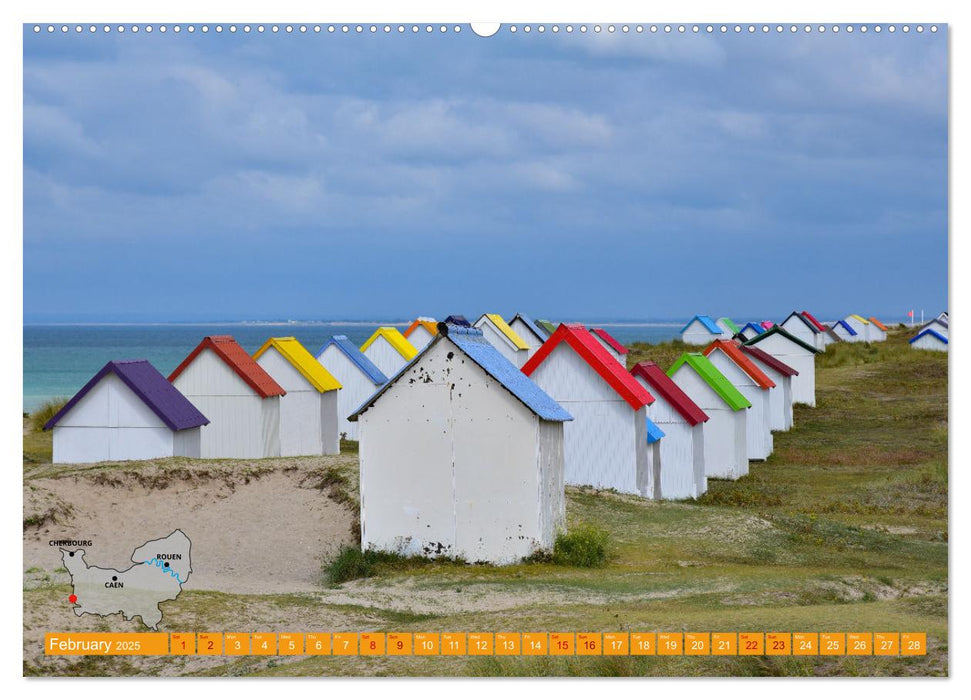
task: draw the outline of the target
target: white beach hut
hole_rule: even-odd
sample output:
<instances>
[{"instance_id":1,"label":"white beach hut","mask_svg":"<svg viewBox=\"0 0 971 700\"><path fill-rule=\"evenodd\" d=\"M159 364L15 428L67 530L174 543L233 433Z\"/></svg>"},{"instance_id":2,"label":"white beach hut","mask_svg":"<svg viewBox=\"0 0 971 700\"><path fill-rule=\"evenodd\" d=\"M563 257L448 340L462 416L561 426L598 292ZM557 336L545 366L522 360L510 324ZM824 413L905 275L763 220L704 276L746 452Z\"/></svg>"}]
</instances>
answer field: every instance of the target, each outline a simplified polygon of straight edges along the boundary
<instances>
[{"instance_id":1,"label":"white beach hut","mask_svg":"<svg viewBox=\"0 0 971 700\"><path fill-rule=\"evenodd\" d=\"M348 440L358 440L358 423L349 421L348 417L368 398L387 382L388 378L344 335L335 335L321 347L317 354L317 359L342 386L338 394L338 429L341 436Z\"/></svg>"},{"instance_id":2,"label":"white beach hut","mask_svg":"<svg viewBox=\"0 0 971 700\"><path fill-rule=\"evenodd\" d=\"M932 319L918 329L918 333L924 330L931 329L946 338L949 337L949 324L947 320L942 320L938 317L933 319Z\"/></svg>"},{"instance_id":3,"label":"white beach hut","mask_svg":"<svg viewBox=\"0 0 971 700\"><path fill-rule=\"evenodd\" d=\"M765 329L760 325L753 322L749 322L739 330L741 331L735 336L739 338L743 341L749 340L761 334Z\"/></svg>"},{"instance_id":4,"label":"white beach hut","mask_svg":"<svg viewBox=\"0 0 971 700\"><path fill-rule=\"evenodd\" d=\"M868 319L869 323L870 342L884 342L887 338L887 328L881 321L871 315Z\"/></svg>"},{"instance_id":5,"label":"white beach hut","mask_svg":"<svg viewBox=\"0 0 971 700\"><path fill-rule=\"evenodd\" d=\"M588 330L594 338L602 345L613 358L626 368L626 361L629 350L624 346L603 328L592 328Z\"/></svg>"},{"instance_id":6,"label":"white beach hut","mask_svg":"<svg viewBox=\"0 0 971 700\"><path fill-rule=\"evenodd\" d=\"M417 317L403 333L404 337L411 343L416 350L421 351L437 334L437 323L434 318L426 317Z\"/></svg>"},{"instance_id":7,"label":"white beach hut","mask_svg":"<svg viewBox=\"0 0 971 700\"><path fill-rule=\"evenodd\" d=\"M231 336L207 336L169 376L169 381L210 419L210 423L201 430L201 458L256 458L280 456L280 399L286 392L246 352Z\"/></svg>"},{"instance_id":8,"label":"white beach hut","mask_svg":"<svg viewBox=\"0 0 971 700\"><path fill-rule=\"evenodd\" d=\"M934 327L926 327L908 341L912 349L928 350L948 353L949 340L947 335L941 333Z\"/></svg>"},{"instance_id":9,"label":"white beach hut","mask_svg":"<svg viewBox=\"0 0 971 700\"><path fill-rule=\"evenodd\" d=\"M857 314L851 314L842 320L855 331L857 335L849 342L871 342L869 327L870 323L867 319Z\"/></svg>"},{"instance_id":10,"label":"white beach hut","mask_svg":"<svg viewBox=\"0 0 971 700\"><path fill-rule=\"evenodd\" d=\"M340 454L338 398L341 385L295 337L275 337L267 340L252 358L287 392L280 400L280 456L321 455Z\"/></svg>"},{"instance_id":11,"label":"white beach hut","mask_svg":"<svg viewBox=\"0 0 971 700\"><path fill-rule=\"evenodd\" d=\"M53 430L53 463L90 463L106 461L144 460L177 456L198 458L200 454L200 430L209 422L201 412L160 374L147 360L110 361L62 408L44 425L44 430Z\"/></svg>"},{"instance_id":12,"label":"white beach hut","mask_svg":"<svg viewBox=\"0 0 971 700\"><path fill-rule=\"evenodd\" d=\"M548 339L549 335L543 328L529 317L518 312L508 323L509 327L529 346L528 356L530 356Z\"/></svg>"},{"instance_id":13,"label":"white beach hut","mask_svg":"<svg viewBox=\"0 0 971 700\"><path fill-rule=\"evenodd\" d=\"M856 329L845 320L840 320L835 322L831 326L831 330L844 342L864 342L864 337L859 334Z\"/></svg>"},{"instance_id":14,"label":"white beach hut","mask_svg":"<svg viewBox=\"0 0 971 700\"><path fill-rule=\"evenodd\" d=\"M779 326L793 336L813 347L822 350L825 348L826 340L824 330L818 327L808 318L802 313L793 311Z\"/></svg>"},{"instance_id":15,"label":"white beach hut","mask_svg":"<svg viewBox=\"0 0 971 700\"><path fill-rule=\"evenodd\" d=\"M763 372L740 350L737 342L732 340L719 340L712 343L702 353L732 384L751 404L746 420L747 455L749 460L766 460L773 450L773 439L771 431L771 420L770 393L777 385Z\"/></svg>"},{"instance_id":16,"label":"white beach hut","mask_svg":"<svg viewBox=\"0 0 971 700\"><path fill-rule=\"evenodd\" d=\"M733 338L736 334L740 332L741 328L735 324L733 320L728 317L721 317L716 320L716 324L721 330L721 339L727 340Z\"/></svg>"},{"instance_id":17,"label":"white beach hut","mask_svg":"<svg viewBox=\"0 0 971 700\"><path fill-rule=\"evenodd\" d=\"M712 341L721 337L723 331L716 323L713 319L706 315L695 315L681 330L682 341L686 344L691 345L706 345Z\"/></svg>"},{"instance_id":18,"label":"white beach hut","mask_svg":"<svg viewBox=\"0 0 971 700\"><path fill-rule=\"evenodd\" d=\"M711 478L736 479L748 473L747 434L747 409L752 405L702 353L684 353L666 373L709 418L704 428L705 460L706 477Z\"/></svg>"},{"instance_id":19,"label":"white beach hut","mask_svg":"<svg viewBox=\"0 0 971 700\"><path fill-rule=\"evenodd\" d=\"M564 428L564 458L566 483L616 489L620 492L652 497L647 459L646 406L655 400L603 347L581 324L561 324L521 370L575 418Z\"/></svg>"},{"instance_id":20,"label":"white beach hut","mask_svg":"<svg viewBox=\"0 0 971 700\"><path fill-rule=\"evenodd\" d=\"M424 349L418 359L363 404L350 418L359 423L361 531L362 548L432 556L461 557L471 562L513 563L540 550L551 551L557 532L565 527L563 471L563 425L571 416L488 343L480 330L442 324L435 339Z\"/></svg>"},{"instance_id":21,"label":"white beach hut","mask_svg":"<svg viewBox=\"0 0 971 700\"><path fill-rule=\"evenodd\" d=\"M707 491L707 482L705 469L704 430L708 417L655 362L640 362L629 371L635 378L656 400L646 408L648 417L665 435L659 443L660 468L652 471L652 476L659 470L659 479L654 479L652 485L654 498L675 499L697 498Z\"/></svg>"},{"instance_id":22,"label":"white beach hut","mask_svg":"<svg viewBox=\"0 0 971 700\"><path fill-rule=\"evenodd\" d=\"M407 365L417 354L416 349L394 326L379 327L359 349L386 377L391 378Z\"/></svg>"},{"instance_id":23,"label":"white beach hut","mask_svg":"<svg viewBox=\"0 0 971 700\"><path fill-rule=\"evenodd\" d=\"M803 404L814 407L816 403L815 390L815 356L822 351L792 335L779 326L775 326L761 335L743 343L747 346L759 348L777 358L799 373L792 377L792 400L794 404Z\"/></svg>"},{"instance_id":24,"label":"white beach hut","mask_svg":"<svg viewBox=\"0 0 971 700\"><path fill-rule=\"evenodd\" d=\"M517 367L522 367L529 357L529 346L505 321L499 314L483 314L472 326L481 330L486 341L493 345L504 357Z\"/></svg>"},{"instance_id":25,"label":"white beach hut","mask_svg":"<svg viewBox=\"0 0 971 700\"><path fill-rule=\"evenodd\" d=\"M772 355L757 347L742 344L740 348L745 355L774 382L775 386L769 390L770 407L769 411L770 419L770 430L775 431L788 431L793 424L792 378L798 375L797 371Z\"/></svg>"}]
</instances>

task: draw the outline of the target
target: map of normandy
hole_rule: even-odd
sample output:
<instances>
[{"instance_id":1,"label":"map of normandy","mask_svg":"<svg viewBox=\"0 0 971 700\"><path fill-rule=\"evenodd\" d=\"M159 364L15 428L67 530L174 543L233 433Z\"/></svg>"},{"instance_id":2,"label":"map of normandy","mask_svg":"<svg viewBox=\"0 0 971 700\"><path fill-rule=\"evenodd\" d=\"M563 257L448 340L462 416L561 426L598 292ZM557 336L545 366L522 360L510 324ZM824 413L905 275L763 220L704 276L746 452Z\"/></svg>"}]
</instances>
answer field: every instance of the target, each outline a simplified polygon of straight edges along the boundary
<instances>
[{"instance_id":1,"label":"map of normandy","mask_svg":"<svg viewBox=\"0 0 971 700\"><path fill-rule=\"evenodd\" d=\"M61 549L63 562L72 579L73 591L71 598L77 617L86 613L102 616L121 613L127 621L139 616L147 627L156 630L162 618L160 603L177 598L191 572L190 554L191 540L180 530L176 530L164 538L147 542L134 550L131 559L134 565L122 571L91 566L85 560L85 551L81 549L72 551Z\"/></svg>"}]
</instances>

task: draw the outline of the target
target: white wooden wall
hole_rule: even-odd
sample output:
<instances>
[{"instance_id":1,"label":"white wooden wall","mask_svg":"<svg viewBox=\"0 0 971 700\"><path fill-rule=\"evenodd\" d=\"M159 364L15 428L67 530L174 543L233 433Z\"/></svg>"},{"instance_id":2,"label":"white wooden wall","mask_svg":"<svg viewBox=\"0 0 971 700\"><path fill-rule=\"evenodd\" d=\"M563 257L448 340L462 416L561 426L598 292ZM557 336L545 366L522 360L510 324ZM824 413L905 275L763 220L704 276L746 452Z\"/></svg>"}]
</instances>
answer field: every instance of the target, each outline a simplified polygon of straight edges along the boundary
<instances>
[{"instance_id":1,"label":"white wooden wall","mask_svg":"<svg viewBox=\"0 0 971 700\"><path fill-rule=\"evenodd\" d=\"M815 387L815 354L800 347L779 334L774 334L757 343L757 347L777 358L797 371L798 375L792 377L792 402L808 405L812 407L816 406Z\"/></svg>"},{"instance_id":2,"label":"white wooden wall","mask_svg":"<svg viewBox=\"0 0 971 700\"><path fill-rule=\"evenodd\" d=\"M479 320L475 327L482 330L484 339L494 347L508 360L517 368L521 368L528 359L529 351L516 348L506 336L486 317Z\"/></svg>"},{"instance_id":3,"label":"white wooden wall","mask_svg":"<svg viewBox=\"0 0 971 700\"><path fill-rule=\"evenodd\" d=\"M379 336L363 353L369 359L390 379L394 377L409 361L404 358L383 336Z\"/></svg>"},{"instance_id":4,"label":"white wooden wall","mask_svg":"<svg viewBox=\"0 0 971 700\"><path fill-rule=\"evenodd\" d=\"M419 324L407 338L412 345L419 351L425 348L428 344L435 336L426 329L423 325Z\"/></svg>"},{"instance_id":5,"label":"white wooden wall","mask_svg":"<svg viewBox=\"0 0 971 700\"><path fill-rule=\"evenodd\" d=\"M751 403L746 419L747 433L746 437L748 460L765 460L773 451L773 441L770 425L769 391L761 387L720 350L716 350L707 356L711 362Z\"/></svg>"},{"instance_id":6,"label":"white wooden wall","mask_svg":"<svg viewBox=\"0 0 971 700\"><path fill-rule=\"evenodd\" d=\"M502 386L446 341L434 348L360 417L360 448L362 547L432 555L462 556L471 561L485 561L502 564L515 562L539 549L551 549L556 529L562 525L564 509L562 487L561 424L541 425L541 421Z\"/></svg>"},{"instance_id":7,"label":"white wooden wall","mask_svg":"<svg viewBox=\"0 0 971 700\"><path fill-rule=\"evenodd\" d=\"M748 461L746 445L746 419L747 409L732 411L715 391L688 365L684 364L677 370L672 378L675 382L709 417L703 430L704 444L704 457L706 477L736 479L748 473Z\"/></svg>"},{"instance_id":8,"label":"white wooden wall","mask_svg":"<svg viewBox=\"0 0 971 700\"><path fill-rule=\"evenodd\" d=\"M870 336L868 330L870 323L864 323L858 319L852 317L848 317L843 320L856 331L857 335L849 339L853 342L870 342Z\"/></svg>"},{"instance_id":9,"label":"white wooden wall","mask_svg":"<svg viewBox=\"0 0 971 700\"><path fill-rule=\"evenodd\" d=\"M749 354L748 358L774 382L776 386L768 390L769 399L768 406L769 426L771 431L788 431L792 425L791 376L781 374L771 367Z\"/></svg>"},{"instance_id":10,"label":"white wooden wall","mask_svg":"<svg viewBox=\"0 0 971 700\"><path fill-rule=\"evenodd\" d=\"M646 407L647 416L666 434L659 442L660 464L660 498L669 499L696 498L706 491L706 479L704 469L703 432L703 422L693 427L661 396L653 392L649 383L637 376L636 380L655 396L655 402ZM698 454L694 453L697 442Z\"/></svg>"},{"instance_id":11,"label":"white wooden wall","mask_svg":"<svg viewBox=\"0 0 971 700\"><path fill-rule=\"evenodd\" d=\"M258 358L257 363L288 393L280 399L280 456L321 455L323 451L322 396L287 359L282 356L275 347L271 347Z\"/></svg>"},{"instance_id":12,"label":"white wooden wall","mask_svg":"<svg viewBox=\"0 0 971 700\"><path fill-rule=\"evenodd\" d=\"M644 409L635 412L588 364L569 347L561 342L530 377L575 419L564 426L564 459L566 484L588 485L600 488L613 488L624 493L639 494L637 483L638 466L646 470L646 439L638 441L637 421L646 429Z\"/></svg>"},{"instance_id":13,"label":"white wooden wall","mask_svg":"<svg viewBox=\"0 0 971 700\"><path fill-rule=\"evenodd\" d=\"M532 356L535 352L542 344L535 336L530 328L520 319L516 318L510 326L529 346L529 350L527 353L527 359Z\"/></svg>"},{"instance_id":14,"label":"white wooden wall","mask_svg":"<svg viewBox=\"0 0 971 700\"><path fill-rule=\"evenodd\" d=\"M626 356L614 350L611 345L594 333L590 333L608 353L613 358L620 364L626 368Z\"/></svg>"},{"instance_id":15,"label":"white wooden wall","mask_svg":"<svg viewBox=\"0 0 971 700\"><path fill-rule=\"evenodd\" d=\"M175 434L116 374L108 373L53 428L53 463L89 463L105 461L143 460L175 456ZM181 448L190 440L183 438ZM199 433L197 428L185 432Z\"/></svg>"},{"instance_id":16,"label":"white wooden wall","mask_svg":"<svg viewBox=\"0 0 971 700\"><path fill-rule=\"evenodd\" d=\"M209 420L209 424L201 428L201 458L255 458L280 456L279 423L279 397L260 398L235 372L207 348L172 382Z\"/></svg>"},{"instance_id":17,"label":"white wooden wall","mask_svg":"<svg viewBox=\"0 0 971 700\"><path fill-rule=\"evenodd\" d=\"M714 340L718 339L721 336L712 333L699 321L696 319L688 326L682 334L682 341L687 344L692 345L707 345Z\"/></svg>"},{"instance_id":18,"label":"white wooden wall","mask_svg":"<svg viewBox=\"0 0 971 700\"><path fill-rule=\"evenodd\" d=\"M346 419L380 388L373 383L368 376L335 345L329 345L317 360L341 383L342 387L338 392L337 404L338 432L350 440L358 440L358 423Z\"/></svg>"},{"instance_id":19,"label":"white wooden wall","mask_svg":"<svg viewBox=\"0 0 971 700\"><path fill-rule=\"evenodd\" d=\"M852 335L840 324L833 324L833 332L845 342L862 342L863 339L861 335Z\"/></svg>"},{"instance_id":20,"label":"white wooden wall","mask_svg":"<svg viewBox=\"0 0 971 700\"><path fill-rule=\"evenodd\" d=\"M948 352L948 344L944 343L930 334L927 334L910 344L911 349L919 349L936 351L941 352Z\"/></svg>"},{"instance_id":21,"label":"white wooden wall","mask_svg":"<svg viewBox=\"0 0 971 700\"><path fill-rule=\"evenodd\" d=\"M813 333L802 321L795 317L791 317L784 323L780 326L791 335L814 347L819 347L819 343L816 338L817 334Z\"/></svg>"}]
</instances>

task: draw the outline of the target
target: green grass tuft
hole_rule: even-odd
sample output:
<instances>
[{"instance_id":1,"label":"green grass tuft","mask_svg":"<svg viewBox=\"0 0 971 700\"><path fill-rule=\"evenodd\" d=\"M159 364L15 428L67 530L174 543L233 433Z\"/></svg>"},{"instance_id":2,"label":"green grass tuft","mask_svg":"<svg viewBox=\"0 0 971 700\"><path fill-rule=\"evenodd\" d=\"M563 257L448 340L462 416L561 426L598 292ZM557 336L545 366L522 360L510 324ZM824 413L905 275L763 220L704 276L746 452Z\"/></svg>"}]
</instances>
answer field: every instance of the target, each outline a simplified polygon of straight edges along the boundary
<instances>
[{"instance_id":1,"label":"green grass tuft","mask_svg":"<svg viewBox=\"0 0 971 700\"><path fill-rule=\"evenodd\" d=\"M32 430L37 431L42 431L45 424L68 402L69 398L59 397L47 401L40 406L30 415L29 419Z\"/></svg>"},{"instance_id":2,"label":"green grass tuft","mask_svg":"<svg viewBox=\"0 0 971 700\"><path fill-rule=\"evenodd\" d=\"M582 523L573 527L570 532L559 534L556 539L552 556L553 563L566 566L590 568L602 567L606 564L608 556L608 542L609 534L606 530L588 523Z\"/></svg>"},{"instance_id":3,"label":"green grass tuft","mask_svg":"<svg viewBox=\"0 0 971 700\"><path fill-rule=\"evenodd\" d=\"M392 552L377 550L361 550L358 546L343 545L332 561L325 566L324 573L327 583L333 586L350 580L371 578L371 577L440 564L465 564L464 559L443 557L408 556Z\"/></svg>"}]
</instances>

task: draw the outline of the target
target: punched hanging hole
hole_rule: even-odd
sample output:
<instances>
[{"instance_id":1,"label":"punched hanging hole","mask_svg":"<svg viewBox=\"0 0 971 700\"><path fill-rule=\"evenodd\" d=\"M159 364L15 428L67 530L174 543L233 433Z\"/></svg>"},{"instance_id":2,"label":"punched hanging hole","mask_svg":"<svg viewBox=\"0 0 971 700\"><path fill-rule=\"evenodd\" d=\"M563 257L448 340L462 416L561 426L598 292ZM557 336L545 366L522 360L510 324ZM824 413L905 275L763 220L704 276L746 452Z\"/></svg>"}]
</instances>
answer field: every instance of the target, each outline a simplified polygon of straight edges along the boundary
<instances>
[{"instance_id":1,"label":"punched hanging hole","mask_svg":"<svg viewBox=\"0 0 971 700\"><path fill-rule=\"evenodd\" d=\"M478 36L487 38L495 35L501 28L501 23L488 23L476 22L470 24L471 30Z\"/></svg>"}]
</instances>

